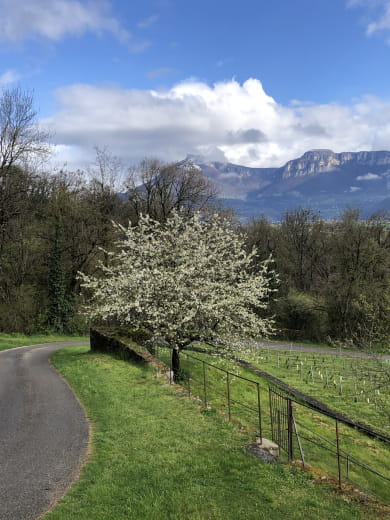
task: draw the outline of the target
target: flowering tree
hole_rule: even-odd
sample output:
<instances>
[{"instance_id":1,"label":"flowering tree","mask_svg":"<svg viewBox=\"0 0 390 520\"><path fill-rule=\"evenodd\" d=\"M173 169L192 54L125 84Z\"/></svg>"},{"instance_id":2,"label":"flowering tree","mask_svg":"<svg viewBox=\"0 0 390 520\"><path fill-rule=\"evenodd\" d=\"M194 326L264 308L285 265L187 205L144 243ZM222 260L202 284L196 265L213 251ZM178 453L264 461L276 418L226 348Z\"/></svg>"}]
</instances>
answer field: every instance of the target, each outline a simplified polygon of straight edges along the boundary
<instances>
[{"instance_id":1,"label":"flowering tree","mask_svg":"<svg viewBox=\"0 0 390 520\"><path fill-rule=\"evenodd\" d=\"M237 233L227 221L215 216L206 220L198 213L188 218L174 212L165 223L154 221L148 216L142 216L136 227L118 227L125 237L117 243L116 251L109 254L109 265L100 264L101 276L88 276L81 274L82 285L91 295L87 311L91 319L116 320L122 325L148 329L154 335L163 336L172 346L172 366L176 376L179 369L179 352L193 340L216 341L226 344L235 338L266 335L272 331L272 320L260 316L260 311L266 308L271 289L272 273L269 269L269 261L265 262L254 270L252 263L255 251L248 254L244 247L244 238Z\"/></svg>"}]
</instances>

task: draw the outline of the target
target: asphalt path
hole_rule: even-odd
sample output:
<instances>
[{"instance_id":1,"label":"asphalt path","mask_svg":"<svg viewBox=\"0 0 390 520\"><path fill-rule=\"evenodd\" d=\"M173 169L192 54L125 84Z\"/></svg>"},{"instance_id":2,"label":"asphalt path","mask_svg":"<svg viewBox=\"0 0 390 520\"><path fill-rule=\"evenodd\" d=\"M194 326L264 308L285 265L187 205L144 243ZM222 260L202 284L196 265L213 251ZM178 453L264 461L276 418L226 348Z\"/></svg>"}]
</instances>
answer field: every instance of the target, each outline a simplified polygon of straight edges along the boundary
<instances>
[{"instance_id":1,"label":"asphalt path","mask_svg":"<svg viewBox=\"0 0 390 520\"><path fill-rule=\"evenodd\" d=\"M89 439L89 426L83 409L69 386L50 364L48 358L54 351L69 346L88 343L84 341L72 341L31 346L12 349L0 352L0 520L35 520L53 507L77 477L81 467L87 456Z\"/></svg>"}]
</instances>

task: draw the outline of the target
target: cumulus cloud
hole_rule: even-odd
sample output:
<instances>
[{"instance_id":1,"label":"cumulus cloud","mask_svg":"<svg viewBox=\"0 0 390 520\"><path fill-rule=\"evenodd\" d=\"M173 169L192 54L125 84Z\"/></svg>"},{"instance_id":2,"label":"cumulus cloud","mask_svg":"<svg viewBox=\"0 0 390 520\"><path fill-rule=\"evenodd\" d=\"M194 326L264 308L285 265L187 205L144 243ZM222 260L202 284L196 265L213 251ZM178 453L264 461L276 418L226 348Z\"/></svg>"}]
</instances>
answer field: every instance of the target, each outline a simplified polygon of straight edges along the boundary
<instances>
[{"instance_id":1,"label":"cumulus cloud","mask_svg":"<svg viewBox=\"0 0 390 520\"><path fill-rule=\"evenodd\" d=\"M356 177L356 180L361 181L365 181L380 180L381 178L381 176L376 174L371 173L367 173L367 174L359 176Z\"/></svg>"},{"instance_id":2,"label":"cumulus cloud","mask_svg":"<svg viewBox=\"0 0 390 520\"><path fill-rule=\"evenodd\" d=\"M64 155L67 150L80 150L73 156L80 157L82 150L87 161L94 145L108 146L114 154L121 157L128 163L133 163L146 156L156 156L164 160L180 160L188 154L202 155L211 160L223 160L254 167L279 166L313 148L332 148L335 152L383 149L390 149L390 102L372 97L364 97L350 105L301 103L286 106L278 103L265 92L260 81L256 79L250 79L241 84L234 80L217 83L211 86L199 81L184 81L165 91L122 89L118 87L75 85L58 89L56 95L59 109L46 123L53 131Z\"/></svg>"},{"instance_id":3,"label":"cumulus cloud","mask_svg":"<svg viewBox=\"0 0 390 520\"><path fill-rule=\"evenodd\" d=\"M229 131L226 136L226 144L247 143L258 143L263 141L267 139L263 132L260 130L255 128L251 128L246 130L240 130L233 132Z\"/></svg>"},{"instance_id":4,"label":"cumulus cloud","mask_svg":"<svg viewBox=\"0 0 390 520\"><path fill-rule=\"evenodd\" d=\"M130 35L122 26L120 22L111 14L109 4L103 0L33 0L20 1L10 0L0 0L0 17L2 21L0 39L4 41L19 42L33 38L42 37L56 42L69 35L79 35L87 31L96 32L109 32L121 41L127 41Z\"/></svg>"}]
</instances>

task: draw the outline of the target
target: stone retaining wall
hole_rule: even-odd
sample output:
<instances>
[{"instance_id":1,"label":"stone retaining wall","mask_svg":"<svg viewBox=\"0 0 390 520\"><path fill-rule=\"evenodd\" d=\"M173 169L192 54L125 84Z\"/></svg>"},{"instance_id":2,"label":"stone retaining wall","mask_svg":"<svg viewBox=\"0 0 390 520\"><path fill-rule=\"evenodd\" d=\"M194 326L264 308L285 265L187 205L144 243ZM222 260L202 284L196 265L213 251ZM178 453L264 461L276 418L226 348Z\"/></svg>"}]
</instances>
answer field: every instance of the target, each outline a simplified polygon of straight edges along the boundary
<instances>
[{"instance_id":1,"label":"stone retaining wall","mask_svg":"<svg viewBox=\"0 0 390 520\"><path fill-rule=\"evenodd\" d=\"M131 346L121 341L116 337L114 332L108 331L101 331L94 329L90 329L90 338L91 350L101 352L112 354L114 356L127 361L134 361L138 363L148 363L155 360L152 355L137 350Z\"/></svg>"}]
</instances>

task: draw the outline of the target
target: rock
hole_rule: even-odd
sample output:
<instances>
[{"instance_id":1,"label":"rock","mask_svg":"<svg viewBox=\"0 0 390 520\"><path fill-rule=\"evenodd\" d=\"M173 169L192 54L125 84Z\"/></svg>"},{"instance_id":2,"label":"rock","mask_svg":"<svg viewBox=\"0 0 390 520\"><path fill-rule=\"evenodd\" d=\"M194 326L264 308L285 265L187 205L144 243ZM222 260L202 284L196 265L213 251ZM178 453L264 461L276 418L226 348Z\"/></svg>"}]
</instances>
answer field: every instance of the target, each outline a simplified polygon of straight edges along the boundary
<instances>
[{"instance_id":1,"label":"rock","mask_svg":"<svg viewBox=\"0 0 390 520\"><path fill-rule=\"evenodd\" d=\"M277 461L279 454L279 446L267 439L258 439L258 442L246 445L246 450L250 453L263 460L263 461L271 463Z\"/></svg>"}]
</instances>

